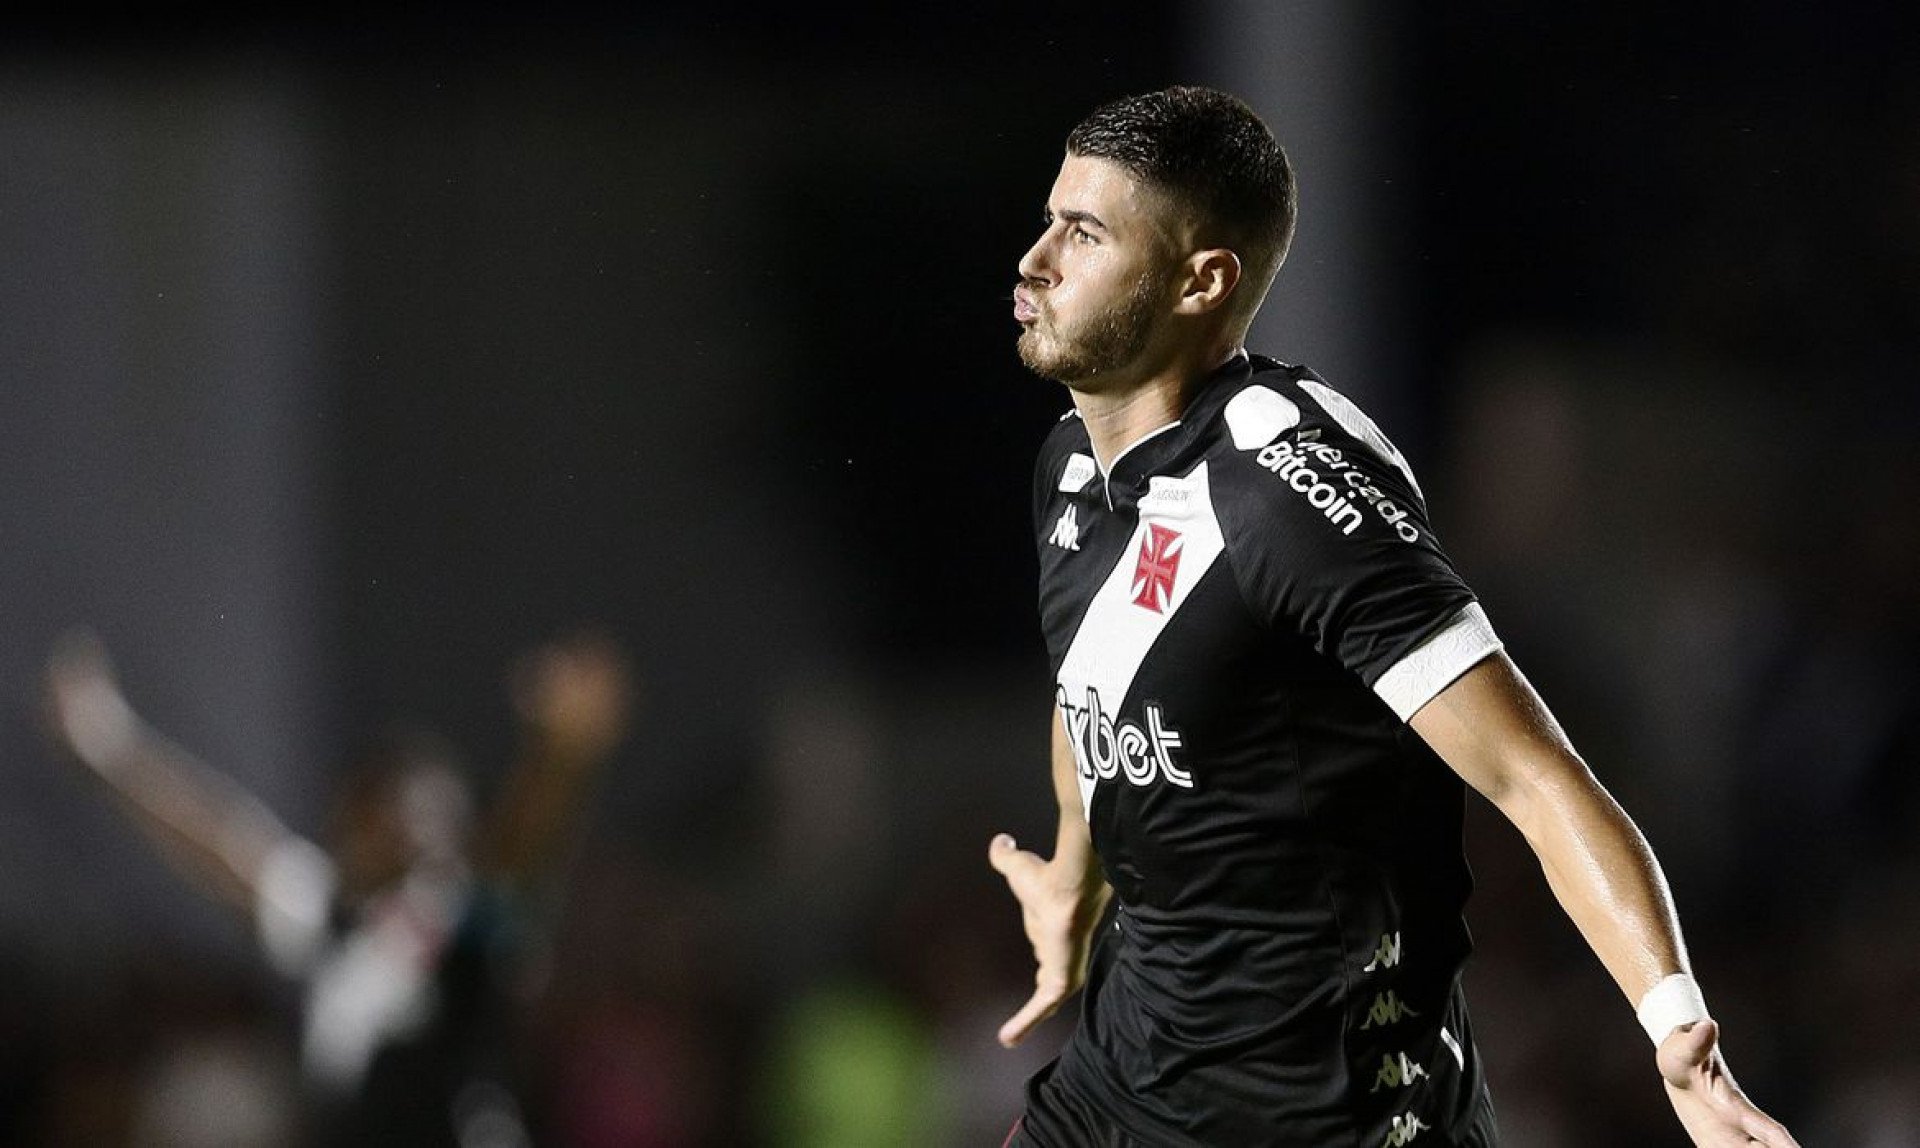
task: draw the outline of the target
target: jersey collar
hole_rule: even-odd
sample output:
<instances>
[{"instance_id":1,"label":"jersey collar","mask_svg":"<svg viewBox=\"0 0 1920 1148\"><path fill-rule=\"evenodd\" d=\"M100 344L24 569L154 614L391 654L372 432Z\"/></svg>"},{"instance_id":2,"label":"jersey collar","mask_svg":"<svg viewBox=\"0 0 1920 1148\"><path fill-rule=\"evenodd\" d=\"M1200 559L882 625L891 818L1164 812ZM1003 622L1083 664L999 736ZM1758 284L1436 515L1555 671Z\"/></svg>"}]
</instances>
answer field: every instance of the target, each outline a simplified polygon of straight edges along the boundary
<instances>
[{"instance_id":1,"label":"jersey collar","mask_svg":"<svg viewBox=\"0 0 1920 1148\"><path fill-rule=\"evenodd\" d=\"M1241 350L1212 372L1195 387L1179 419L1149 433L1126 448L1114 459L1105 476L1108 486L1136 487L1177 459L1192 445L1200 429L1205 426L1235 389L1233 383L1250 377L1252 365L1246 350Z\"/></svg>"}]
</instances>

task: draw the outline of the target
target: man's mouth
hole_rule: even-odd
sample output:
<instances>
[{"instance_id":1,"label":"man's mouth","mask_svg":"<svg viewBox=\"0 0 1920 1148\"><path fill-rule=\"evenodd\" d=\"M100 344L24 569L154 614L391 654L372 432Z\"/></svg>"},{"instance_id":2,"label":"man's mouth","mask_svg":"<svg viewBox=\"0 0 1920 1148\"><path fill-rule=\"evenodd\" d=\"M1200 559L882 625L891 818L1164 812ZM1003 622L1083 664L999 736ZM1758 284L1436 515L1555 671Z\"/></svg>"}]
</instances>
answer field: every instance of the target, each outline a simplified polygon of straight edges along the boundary
<instances>
[{"instance_id":1,"label":"man's mouth","mask_svg":"<svg viewBox=\"0 0 1920 1148\"><path fill-rule=\"evenodd\" d=\"M1038 306L1029 290L1022 286L1014 288L1013 297L1013 316L1018 323L1027 324L1036 320L1040 314Z\"/></svg>"}]
</instances>

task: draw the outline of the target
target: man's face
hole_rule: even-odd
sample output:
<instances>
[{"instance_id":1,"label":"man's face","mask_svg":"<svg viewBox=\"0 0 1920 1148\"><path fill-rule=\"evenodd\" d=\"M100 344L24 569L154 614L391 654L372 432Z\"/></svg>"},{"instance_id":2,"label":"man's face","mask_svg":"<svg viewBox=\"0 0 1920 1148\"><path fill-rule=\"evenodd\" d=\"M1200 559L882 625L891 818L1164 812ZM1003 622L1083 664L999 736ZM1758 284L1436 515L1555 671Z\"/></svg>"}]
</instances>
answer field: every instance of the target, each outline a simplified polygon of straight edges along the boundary
<instances>
[{"instance_id":1,"label":"man's face","mask_svg":"<svg viewBox=\"0 0 1920 1148\"><path fill-rule=\"evenodd\" d=\"M353 778L335 807L331 846L341 870L343 895L350 901L389 890L416 869L447 873L464 864L472 818L471 797L453 764L430 757L417 757L381 764L377 772Z\"/></svg>"},{"instance_id":2,"label":"man's face","mask_svg":"<svg viewBox=\"0 0 1920 1148\"><path fill-rule=\"evenodd\" d=\"M1106 160L1068 155L1049 196L1046 229L1019 263L1021 281L1014 291L1014 316L1024 329L1017 344L1022 361L1038 375L1072 385L1125 374L1140 364L1169 310L1174 246L1163 225L1167 211L1155 192L1137 182L1123 167Z\"/></svg>"}]
</instances>

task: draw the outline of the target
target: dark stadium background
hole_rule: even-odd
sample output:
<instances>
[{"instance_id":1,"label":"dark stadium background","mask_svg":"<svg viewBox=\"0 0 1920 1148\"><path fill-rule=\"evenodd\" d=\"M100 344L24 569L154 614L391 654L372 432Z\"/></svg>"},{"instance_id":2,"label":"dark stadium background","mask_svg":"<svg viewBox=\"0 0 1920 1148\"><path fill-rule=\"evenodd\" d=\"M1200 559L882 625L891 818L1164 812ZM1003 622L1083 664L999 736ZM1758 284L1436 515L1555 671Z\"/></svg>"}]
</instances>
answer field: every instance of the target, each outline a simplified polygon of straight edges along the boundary
<instances>
[{"instance_id":1,"label":"dark stadium background","mask_svg":"<svg viewBox=\"0 0 1920 1148\"><path fill-rule=\"evenodd\" d=\"M0 963L0 1144L108 1143L130 1136L152 1082L193 1049L240 1046L284 1068L289 999L254 962L244 928L195 898L47 748L37 718L37 674L56 634L84 622L105 636L132 696L159 722L316 834L336 767L364 733L398 717L433 723L465 748L482 786L504 765L511 728L500 682L515 652L577 625L602 626L630 650L645 684L641 723L599 792L574 864L534 1059L563 1066L591 1039L584 1000L629 1016L634 1085L657 1088L688 1144L799 1143L790 1100L817 1068L796 1031L838 1007L880 1080L919 1082L863 1115L885 1144L984 1143L1010 1120L1035 1053L1000 1054L989 1035L1027 977L1016 915L983 862L992 831L1044 839L1046 674L1031 614L1030 453L1064 398L1018 368L1007 296L1070 124L1102 98L1189 79L1243 91L1296 155L1305 229L1261 327L1261 348L1310 362L1372 410L1422 472L1441 532L1535 681L1666 860L1737 1073L1807 1144L1920 1144L1920 1059L1900 1019L1918 1015L1920 511L1920 28L1899 5L1221 3L902 6L887 16L780 5L468 6L457 17L337 8L75 7L0 18ZM1476 815L1473 995L1504 1121L1519 1145L1679 1144L1628 1009L1559 917L1511 832ZM552 1071L533 1094L553 1143L590 1143Z\"/></svg>"}]
</instances>

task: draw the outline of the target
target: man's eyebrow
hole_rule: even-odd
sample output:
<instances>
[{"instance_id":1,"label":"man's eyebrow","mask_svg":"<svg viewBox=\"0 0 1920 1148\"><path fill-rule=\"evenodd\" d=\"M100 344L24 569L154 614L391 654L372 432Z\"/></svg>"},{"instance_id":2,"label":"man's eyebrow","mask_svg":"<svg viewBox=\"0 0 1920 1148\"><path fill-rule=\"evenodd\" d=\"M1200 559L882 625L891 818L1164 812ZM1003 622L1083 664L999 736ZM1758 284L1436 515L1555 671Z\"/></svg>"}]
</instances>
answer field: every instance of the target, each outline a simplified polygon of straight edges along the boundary
<instances>
[{"instance_id":1,"label":"man's eyebrow","mask_svg":"<svg viewBox=\"0 0 1920 1148\"><path fill-rule=\"evenodd\" d=\"M1076 209L1063 209L1055 213L1056 218L1062 219L1074 224L1090 224L1104 231L1112 231L1109 227L1095 215L1087 211Z\"/></svg>"}]
</instances>

